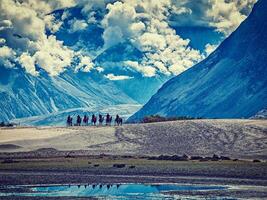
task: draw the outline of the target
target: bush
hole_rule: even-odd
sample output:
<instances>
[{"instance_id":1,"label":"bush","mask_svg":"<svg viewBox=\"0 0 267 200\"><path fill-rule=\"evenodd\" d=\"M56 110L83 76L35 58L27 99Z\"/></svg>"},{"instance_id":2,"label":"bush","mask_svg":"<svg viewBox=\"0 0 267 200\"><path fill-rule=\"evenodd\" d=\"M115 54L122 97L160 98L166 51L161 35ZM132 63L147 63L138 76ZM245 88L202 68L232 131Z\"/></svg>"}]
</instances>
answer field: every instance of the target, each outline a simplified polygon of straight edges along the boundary
<instances>
[{"instance_id":1,"label":"bush","mask_svg":"<svg viewBox=\"0 0 267 200\"><path fill-rule=\"evenodd\" d=\"M123 168L127 165L123 164L113 164L113 167L116 168Z\"/></svg>"},{"instance_id":2,"label":"bush","mask_svg":"<svg viewBox=\"0 0 267 200\"><path fill-rule=\"evenodd\" d=\"M202 118L195 118L187 116L171 117L165 117L158 115L151 115L149 116L145 116L142 121L144 123L160 122L169 121L185 120L200 119Z\"/></svg>"},{"instance_id":3,"label":"bush","mask_svg":"<svg viewBox=\"0 0 267 200\"><path fill-rule=\"evenodd\" d=\"M0 127L13 127L18 125L18 124L6 122L6 123L2 121L0 124Z\"/></svg>"}]
</instances>

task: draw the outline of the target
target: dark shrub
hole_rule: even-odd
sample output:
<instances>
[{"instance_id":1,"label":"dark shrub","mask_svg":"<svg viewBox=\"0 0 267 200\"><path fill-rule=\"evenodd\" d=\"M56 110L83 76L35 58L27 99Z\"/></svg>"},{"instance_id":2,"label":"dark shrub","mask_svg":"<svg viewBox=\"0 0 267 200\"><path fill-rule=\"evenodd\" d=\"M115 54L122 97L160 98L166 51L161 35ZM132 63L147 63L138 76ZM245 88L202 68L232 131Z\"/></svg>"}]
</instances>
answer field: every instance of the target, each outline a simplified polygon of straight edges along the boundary
<instances>
[{"instance_id":1,"label":"dark shrub","mask_svg":"<svg viewBox=\"0 0 267 200\"><path fill-rule=\"evenodd\" d=\"M220 159L223 160L231 160L230 157L224 156L220 156Z\"/></svg>"},{"instance_id":2,"label":"dark shrub","mask_svg":"<svg viewBox=\"0 0 267 200\"><path fill-rule=\"evenodd\" d=\"M194 118L186 116L172 117L165 117L158 115L151 115L149 116L145 116L142 121L144 123L160 122L169 121L185 120L199 119L201 118Z\"/></svg>"},{"instance_id":3,"label":"dark shrub","mask_svg":"<svg viewBox=\"0 0 267 200\"><path fill-rule=\"evenodd\" d=\"M253 162L262 162L260 160L254 159Z\"/></svg>"},{"instance_id":4,"label":"dark shrub","mask_svg":"<svg viewBox=\"0 0 267 200\"><path fill-rule=\"evenodd\" d=\"M123 164L113 164L113 167L118 168L123 168L127 165Z\"/></svg>"},{"instance_id":5,"label":"dark shrub","mask_svg":"<svg viewBox=\"0 0 267 200\"><path fill-rule=\"evenodd\" d=\"M212 158L210 159L213 161L218 161L220 159L218 155L214 154Z\"/></svg>"},{"instance_id":6,"label":"dark shrub","mask_svg":"<svg viewBox=\"0 0 267 200\"><path fill-rule=\"evenodd\" d=\"M191 156L191 160L200 160L204 158L200 156Z\"/></svg>"}]
</instances>

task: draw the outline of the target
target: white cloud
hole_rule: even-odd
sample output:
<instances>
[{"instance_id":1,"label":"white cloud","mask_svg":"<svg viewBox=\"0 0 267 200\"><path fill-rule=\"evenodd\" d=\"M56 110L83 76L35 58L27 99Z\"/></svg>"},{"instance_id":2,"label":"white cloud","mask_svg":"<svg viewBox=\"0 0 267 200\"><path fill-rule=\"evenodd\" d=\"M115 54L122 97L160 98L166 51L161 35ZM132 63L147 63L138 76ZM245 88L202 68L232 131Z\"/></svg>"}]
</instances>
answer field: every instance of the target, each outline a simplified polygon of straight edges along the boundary
<instances>
[{"instance_id":1,"label":"white cloud","mask_svg":"<svg viewBox=\"0 0 267 200\"><path fill-rule=\"evenodd\" d=\"M104 49L105 47L105 49L117 44L120 42L122 42L124 40L122 31L121 30L118 26L113 26L115 27L110 27L106 28L103 34L103 38L105 42Z\"/></svg>"},{"instance_id":2,"label":"white cloud","mask_svg":"<svg viewBox=\"0 0 267 200\"><path fill-rule=\"evenodd\" d=\"M94 65L90 57L86 56L79 55L79 59L80 59L79 65L76 66L76 71L80 70L86 72L88 72L92 70L94 66Z\"/></svg>"},{"instance_id":3,"label":"white cloud","mask_svg":"<svg viewBox=\"0 0 267 200\"><path fill-rule=\"evenodd\" d=\"M85 30L88 26L87 22L84 20L79 20L75 18L69 21L70 27L69 31L72 33L75 32Z\"/></svg>"},{"instance_id":4,"label":"white cloud","mask_svg":"<svg viewBox=\"0 0 267 200\"><path fill-rule=\"evenodd\" d=\"M53 76L57 75L65 70L65 68L71 65L72 58L74 57L74 52L63 45L63 42L57 41L55 36L49 36L48 38L43 41L40 41L40 46L39 50L32 56L35 58L36 65L37 64L44 69L51 75Z\"/></svg>"},{"instance_id":5,"label":"white cloud","mask_svg":"<svg viewBox=\"0 0 267 200\"><path fill-rule=\"evenodd\" d=\"M215 45L207 44L205 46L205 52L207 56L213 52L218 46L219 45Z\"/></svg>"},{"instance_id":6,"label":"white cloud","mask_svg":"<svg viewBox=\"0 0 267 200\"><path fill-rule=\"evenodd\" d=\"M129 76L123 75L115 75L111 73L104 76L110 80L114 81L125 80L126 80L134 78Z\"/></svg>"},{"instance_id":7,"label":"white cloud","mask_svg":"<svg viewBox=\"0 0 267 200\"><path fill-rule=\"evenodd\" d=\"M37 75L38 73L35 68L35 64L42 68L51 75L55 76L64 71L66 67L70 66L75 55L74 51L63 45L63 41L58 41L54 35L46 36L46 26L53 32L57 31L61 25L61 22L55 21L54 15L46 15L54 10L74 5L72 1L65 1L61 0L51 1L39 0L41 1L29 0L22 1L6 0L0 0L0 11L1 30L4 34L4 38L3 38L8 46L1 47L2 55L3 56L5 52L5 59L2 59L1 64L7 67L14 67L14 60L17 60L27 72L33 75ZM83 68L88 71L90 68L89 64ZM7 52L9 52L9 56L7 56ZM81 61L84 62L83 58Z\"/></svg>"},{"instance_id":8,"label":"white cloud","mask_svg":"<svg viewBox=\"0 0 267 200\"><path fill-rule=\"evenodd\" d=\"M143 74L143 76L148 77L152 77L156 75L156 69L154 67L148 66L144 66L139 64L138 62L134 61L125 61L124 64L130 68Z\"/></svg>"},{"instance_id":9,"label":"white cloud","mask_svg":"<svg viewBox=\"0 0 267 200\"><path fill-rule=\"evenodd\" d=\"M95 68L99 73L100 73L104 72L104 68L99 66Z\"/></svg>"},{"instance_id":10,"label":"white cloud","mask_svg":"<svg viewBox=\"0 0 267 200\"><path fill-rule=\"evenodd\" d=\"M38 75L38 72L36 71L35 64L35 59L32 57L27 53L22 53L20 57L19 58L19 63L24 67L27 72L33 75Z\"/></svg>"},{"instance_id":11,"label":"white cloud","mask_svg":"<svg viewBox=\"0 0 267 200\"><path fill-rule=\"evenodd\" d=\"M7 46L4 46L0 47L0 64L8 68L10 68L14 67L14 62L16 53L10 48Z\"/></svg>"},{"instance_id":12,"label":"white cloud","mask_svg":"<svg viewBox=\"0 0 267 200\"><path fill-rule=\"evenodd\" d=\"M4 38L0 38L0 45L2 45L6 43L6 40Z\"/></svg>"},{"instance_id":13,"label":"white cloud","mask_svg":"<svg viewBox=\"0 0 267 200\"><path fill-rule=\"evenodd\" d=\"M62 21L58 20L55 19L54 15L50 14L51 15L47 15L44 17L44 21L46 25L46 28L52 32L52 33L56 33L61 27L63 23Z\"/></svg>"},{"instance_id":14,"label":"white cloud","mask_svg":"<svg viewBox=\"0 0 267 200\"><path fill-rule=\"evenodd\" d=\"M197 1L189 0L183 0L179 1L171 0L159 0L155 1L141 0L123 0L119 1L113 0L52 0L18 0L0 0L0 44L5 45L2 53L8 49L12 52L9 56L5 56L1 63L8 67L13 67L16 60L31 74L36 75L36 70L33 66L37 65L45 70L52 75L56 75L64 71L66 67L70 66L74 57L78 56L80 58L75 69L90 71L94 66L91 59L86 56L82 57L66 46L62 42L57 40L53 33L57 32L63 24L62 20L70 19L70 12L65 10L61 18L56 19L52 12L58 9L67 8L77 5L82 8L82 14L86 19L77 19L75 18L70 21L70 32L80 31L86 29L90 23L99 23L104 28L104 32L102 36L105 42L103 50L124 41L129 42L141 51L144 55L144 59L138 62L134 61L125 61L126 68L139 72L148 77L154 76L158 73L167 75L174 74L179 74L201 60L216 47L212 45L206 45L206 54L202 55L199 51L189 47L189 40L181 37L175 33L174 29L170 27L170 18L175 15L182 19L199 18L200 24L214 27L219 31L227 35L233 31L249 14L254 4L258 0L201 0ZM52 35L48 37L46 30L50 30ZM95 21L102 17L104 19L100 22ZM198 13L195 7L199 9Z\"/></svg>"},{"instance_id":15,"label":"white cloud","mask_svg":"<svg viewBox=\"0 0 267 200\"><path fill-rule=\"evenodd\" d=\"M0 31L5 29L13 27L12 26L12 22L9 20L1 20L0 23Z\"/></svg>"},{"instance_id":16,"label":"white cloud","mask_svg":"<svg viewBox=\"0 0 267 200\"><path fill-rule=\"evenodd\" d=\"M250 12L253 6L257 1L258 0L226 0L228 1L222 0L209 0L209 2L211 6L211 8L207 10L207 16L211 18L209 25L215 27L218 31L223 33L226 35L228 35L233 32L248 15Z\"/></svg>"},{"instance_id":17,"label":"white cloud","mask_svg":"<svg viewBox=\"0 0 267 200\"><path fill-rule=\"evenodd\" d=\"M171 12L190 12L190 10L185 8L177 9L175 10L171 1L172 0L145 1L142 0L138 1L130 1L116 2L112 4L108 4L107 7L108 12L102 21L102 25L104 29L103 38L105 42L104 48L107 48L121 42L129 41L136 47L145 54L144 58L140 63L132 61L126 61L125 64L132 69L134 69L139 72L148 77L155 76L157 72L168 75L175 74L188 68L203 59L203 55L198 51L188 47L189 41L181 38L176 33L168 24L168 18ZM181 60L185 60L179 65L180 69L174 68L170 71L168 68ZM175 73L174 69L178 69Z\"/></svg>"}]
</instances>

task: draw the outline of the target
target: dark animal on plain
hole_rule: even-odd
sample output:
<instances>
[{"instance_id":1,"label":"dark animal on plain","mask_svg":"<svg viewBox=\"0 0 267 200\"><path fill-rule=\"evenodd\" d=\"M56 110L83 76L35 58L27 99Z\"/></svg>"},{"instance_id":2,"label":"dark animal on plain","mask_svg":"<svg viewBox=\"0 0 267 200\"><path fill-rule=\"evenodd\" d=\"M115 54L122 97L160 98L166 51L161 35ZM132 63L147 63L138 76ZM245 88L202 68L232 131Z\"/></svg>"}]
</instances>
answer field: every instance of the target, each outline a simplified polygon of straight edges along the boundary
<instances>
[{"instance_id":1,"label":"dark animal on plain","mask_svg":"<svg viewBox=\"0 0 267 200\"><path fill-rule=\"evenodd\" d=\"M97 121L97 118L93 113L91 121L94 126L95 126Z\"/></svg>"},{"instance_id":2,"label":"dark animal on plain","mask_svg":"<svg viewBox=\"0 0 267 200\"><path fill-rule=\"evenodd\" d=\"M112 118L109 114L109 112L106 116L106 125L110 125Z\"/></svg>"},{"instance_id":3,"label":"dark animal on plain","mask_svg":"<svg viewBox=\"0 0 267 200\"><path fill-rule=\"evenodd\" d=\"M72 117L71 119L70 114L67 118L67 126L72 126Z\"/></svg>"},{"instance_id":4,"label":"dark animal on plain","mask_svg":"<svg viewBox=\"0 0 267 200\"><path fill-rule=\"evenodd\" d=\"M121 125L122 127L123 120L120 116L118 123L118 125Z\"/></svg>"},{"instance_id":5,"label":"dark animal on plain","mask_svg":"<svg viewBox=\"0 0 267 200\"><path fill-rule=\"evenodd\" d=\"M77 126L80 126L81 124L82 119L81 118L79 114L77 117Z\"/></svg>"},{"instance_id":6,"label":"dark animal on plain","mask_svg":"<svg viewBox=\"0 0 267 200\"><path fill-rule=\"evenodd\" d=\"M112 116L111 116L109 121L109 125L111 125L112 121Z\"/></svg>"},{"instance_id":7,"label":"dark animal on plain","mask_svg":"<svg viewBox=\"0 0 267 200\"><path fill-rule=\"evenodd\" d=\"M89 117L86 116L88 115L84 115L83 122L85 125L88 125Z\"/></svg>"},{"instance_id":8,"label":"dark animal on plain","mask_svg":"<svg viewBox=\"0 0 267 200\"><path fill-rule=\"evenodd\" d=\"M122 118L118 116L120 115L116 115L115 121L115 125L119 125L118 126L122 125Z\"/></svg>"},{"instance_id":9,"label":"dark animal on plain","mask_svg":"<svg viewBox=\"0 0 267 200\"><path fill-rule=\"evenodd\" d=\"M99 116L99 125L103 126L102 125L104 120L104 118L100 113Z\"/></svg>"}]
</instances>

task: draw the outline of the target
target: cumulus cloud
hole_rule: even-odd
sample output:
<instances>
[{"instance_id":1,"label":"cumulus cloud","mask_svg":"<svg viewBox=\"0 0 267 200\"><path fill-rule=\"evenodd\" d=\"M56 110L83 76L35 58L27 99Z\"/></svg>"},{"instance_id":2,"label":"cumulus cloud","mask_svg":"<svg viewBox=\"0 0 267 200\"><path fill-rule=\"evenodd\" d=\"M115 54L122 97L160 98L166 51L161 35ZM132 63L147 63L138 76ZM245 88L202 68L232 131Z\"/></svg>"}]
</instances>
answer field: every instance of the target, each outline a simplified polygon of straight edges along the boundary
<instances>
[{"instance_id":1,"label":"cumulus cloud","mask_svg":"<svg viewBox=\"0 0 267 200\"><path fill-rule=\"evenodd\" d=\"M0 64L8 68L11 68L15 66L14 63L16 53L10 48L7 46L4 46L0 47Z\"/></svg>"},{"instance_id":2,"label":"cumulus cloud","mask_svg":"<svg viewBox=\"0 0 267 200\"><path fill-rule=\"evenodd\" d=\"M114 81L125 80L126 80L134 78L129 76L123 75L115 75L111 73L104 76L110 80Z\"/></svg>"},{"instance_id":3,"label":"cumulus cloud","mask_svg":"<svg viewBox=\"0 0 267 200\"><path fill-rule=\"evenodd\" d=\"M88 26L87 22L84 20L79 20L75 18L69 21L70 27L69 31L72 33L77 31L81 31L86 29Z\"/></svg>"},{"instance_id":4,"label":"cumulus cloud","mask_svg":"<svg viewBox=\"0 0 267 200\"><path fill-rule=\"evenodd\" d=\"M226 35L228 35L236 29L240 24L248 15L252 9L253 5L258 1L256 0L209 0L210 4L211 4L211 8L207 10L207 16L211 18L211 20L209 24L217 29L217 31L224 33Z\"/></svg>"},{"instance_id":5,"label":"cumulus cloud","mask_svg":"<svg viewBox=\"0 0 267 200\"><path fill-rule=\"evenodd\" d=\"M203 57L200 52L189 47L189 41L180 37L176 33L168 24L168 18L172 12L180 13L191 12L190 9L182 8L179 9L173 6L172 0L145 1L139 0L141 1L126 1L111 3L106 6L108 11L101 23L104 29L103 38L105 42L104 48L107 48L121 42L129 42L145 54L144 59L138 63L135 61L126 61L125 63L128 67L137 71L148 77L154 76L158 73L162 73L166 75L175 74L188 68L200 61ZM180 62L179 69L175 68L169 69L175 63ZM183 59L183 63L179 61Z\"/></svg>"},{"instance_id":6,"label":"cumulus cloud","mask_svg":"<svg viewBox=\"0 0 267 200\"><path fill-rule=\"evenodd\" d=\"M143 76L147 77L151 77L155 76L156 72L156 69L154 67L148 66L144 66L139 64L138 62L134 61L125 61L124 64L131 69L132 69L143 74Z\"/></svg>"},{"instance_id":7,"label":"cumulus cloud","mask_svg":"<svg viewBox=\"0 0 267 200\"><path fill-rule=\"evenodd\" d=\"M207 44L205 46L205 52L207 56L213 52L218 46L219 45L215 45Z\"/></svg>"},{"instance_id":8,"label":"cumulus cloud","mask_svg":"<svg viewBox=\"0 0 267 200\"><path fill-rule=\"evenodd\" d=\"M35 64L35 59L27 53L22 53L20 57L19 58L19 62L21 65L22 66L26 69L26 71L33 75L38 75L38 72L36 71Z\"/></svg>"},{"instance_id":9,"label":"cumulus cloud","mask_svg":"<svg viewBox=\"0 0 267 200\"><path fill-rule=\"evenodd\" d=\"M222 33L226 36L235 30L239 25L250 13L253 7L257 0L200 0L196 1L192 0L186 0L178 1L172 0L173 7L172 15L170 20L170 24L177 27L182 26L191 26L212 27L216 29L217 31Z\"/></svg>"},{"instance_id":10,"label":"cumulus cloud","mask_svg":"<svg viewBox=\"0 0 267 200\"><path fill-rule=\"evenodd\" d=\"M86 52L82 55L74 51L80 48L80 46L72 50L57 39L54 35L62 26L63 22L68 21L71 33L84 30L92 23L98 23L104 30L102 37L104 41L104 45L102 51L121 42L126 42L135 47L143 53L143 59L139 60L130 60L123 62L123 66L130 70L140 72L143 76L150 77L160 74L168 75L180 73L198 62L214 50L215 46L211 44L207 44L205 53L201 54L198 50L194 49L189 46L190 41L177 35L171 25L180 26L186 25L207 26L212 26L218 31L228 35L248 16L254 4L258 0L201 0L197 1L189 0L159 0L155 1L141 0L88 0L38 0L0 0L0 46L2 53L1 64L11 68L17 62L28 72L34 75L38 75L36 64L52 75L56 75L64 71L65 68L73 64L72 60L78 56L77 70L90 71L95 67L90 57L90 52ZM77 5L81 10L81 14L85 19L72 17L70 11L64 10L62 16L58 18L53 13L54 10L72 7ZM102 72L103 67L100 67L98 72ZM47 36L47 30L51 35ZM83 44L81 40L77 42Z\"/></svg>"},{"instance_id":11,"label":"cumulus cloud","mask_svg":"<svg viewBox=\"0 0 267 200\"><path fill-rule=\"evenodd\" d=\"M42 0L38 1L32 0L17 1L11 0L2 0L0 3L0 19L1 23L0 32L0 36L7 46L1 47L1 65L8 67L13 67L17 61L29 74L38 75L36 69L36 65L44 70L53 76L57 75L65 70L65 68L72 64L72 59L76 56L75 52L66 46L53 35L48 36L46 33L47 26L53 32L57 31L63 22L55 21L54 15L50 15L51 12L57 9L73 6L75 1L54 0L56 1ZM89 71L91 65L85 65L86 60L82 57L80 65L84 65L82 69Z\"/></svg>"},{"instance_id":12,"label":"cumulus cloud","mask_svg":"<svg viewBox=\"0 0 267 200\"><path fill-rule=\"evenodd\" d=\"M79 65L76 66L76 71L80 70L86 72L88 72L92 70L94 66L94 65L90 57L81 55L79 55L79 59L80 59ZM98 72L100 69L98 70L97 68Z\"/></svg>"}]
</instances>

